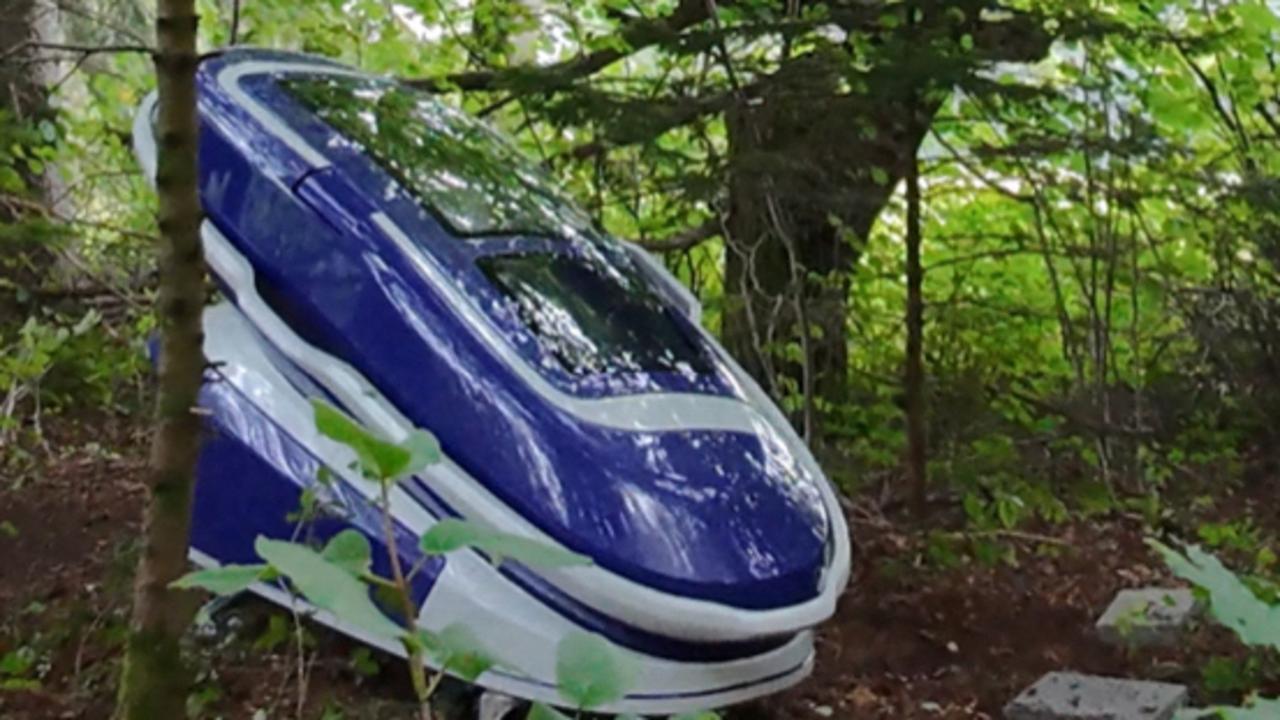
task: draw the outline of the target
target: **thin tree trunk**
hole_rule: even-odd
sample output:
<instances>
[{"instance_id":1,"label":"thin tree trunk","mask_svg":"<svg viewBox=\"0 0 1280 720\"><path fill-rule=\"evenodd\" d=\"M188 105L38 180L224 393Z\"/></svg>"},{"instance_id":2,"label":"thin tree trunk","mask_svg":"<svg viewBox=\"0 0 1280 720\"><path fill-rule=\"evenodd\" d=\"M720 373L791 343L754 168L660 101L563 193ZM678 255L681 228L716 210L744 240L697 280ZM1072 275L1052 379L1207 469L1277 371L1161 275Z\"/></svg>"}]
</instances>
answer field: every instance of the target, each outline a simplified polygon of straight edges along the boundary
<instances>
[{"instance_id":1,"label":"thin tree trunk","mask_svg":"<svg viewBox=\"0 0 1280 720\"><path fill-rule=\"evenodd\" d=\"M34 128L40 121L56 121L56 112L47 100L50 88L58 79L65 68L33 47L23 48L28 43L58 42L63 39L59 7L53 0L9 0L0 3L0 57L0 99L0 144L29 143L29 138L13 139L5 132L19 126ZM39 235L33 232L29 237L5 242L0 257L0 285L26 289L40 287L58 268L53 245L36 239ZM52 165L41 172L31 172L23 162L14 165L24 185L24 194L32 203L32 208L50 206L62 193L63 186ZM5 289L0 292L0 324L20 321L30 310L17 294ZM15 209L8 204L0 204L0 224L20 223L37 214Z\"/></svg>"},{"instance_id":2,"label":"thin tree trunk","mask_svg":"<svg viewBox=\"0 0 1280 720\"><path fill-rule=\"evenodd\" d=\"M158 51L155 59L159 94L157 191L159 200L160 276L156 312L162 335L156 422L151 451L148 500L144 519L143 546L135 584L133 614L120 688L117 717L124 720L183 717L188 675L182 663L179 640L194 611L189 599L168 586L184 573L189 536L191 499L201 419L194 411L203 371L201 312L204 298L204 268L198 229L201 219L197 185L197 131L195 83L197 18L193 0L159 0L156 24Z\"/></svg>"},{"instance_id":3,"label":"thin tree trunk","mask_svg":"<svg viewBox=\"0 0 1280 720\"><path fill-rule=\"evenodd\" d=\"M907 208L906 237L906 270L907 296L905 321L907 334L904 382L907 435L907 465L912 507L917 516L922 516L925 510L927 487L927 458L925 376L923 357L923 324L924 304L922 290L924 272L921 262L921 204L918 160L913 152L905 161Z\"/></svg>"}]
</instances>

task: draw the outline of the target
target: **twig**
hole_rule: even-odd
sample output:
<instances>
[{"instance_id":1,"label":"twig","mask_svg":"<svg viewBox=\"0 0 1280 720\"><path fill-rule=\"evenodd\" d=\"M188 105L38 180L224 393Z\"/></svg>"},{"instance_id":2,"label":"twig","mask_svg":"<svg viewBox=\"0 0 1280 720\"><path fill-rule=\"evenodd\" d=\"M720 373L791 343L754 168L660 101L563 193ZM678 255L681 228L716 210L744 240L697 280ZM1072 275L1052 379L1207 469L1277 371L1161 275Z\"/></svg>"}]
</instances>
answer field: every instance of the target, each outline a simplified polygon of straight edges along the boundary
<instances>
[{"instance_id":1,"label":"twig","mask_svg":"<svg viewBox=\"0 0 1280 720\"><path fill-rule=\"evenodd\" d=\"M238 42L241 14L241 0L233 0L232 15L228 45L235 46Z\"/></svg>"},{"instance_id":2,"label":"twig","mask_svg":"<svg viewBox=\"0 0 1280 720\"><path fill-rule=\"evenodd\" d=\"M121 53L138 53L151 55L155 52L154 48L143 45L104 45L100 46L34 41L29 40L17 44L0 55L0 62L4 62L29 50L49 50L79 54L85 56L98 54Z\"/></svg>"},{"instance_id":3,"label":"twig","mask_svg":"<svg viewBox=\"0 0 1280 720\"><path fill-rule=\"evenodd\" d=\"M715 219L707 222L702 225L665 238L640 240L636 242L646 249L655 252L672 252L690 249L705 241L722 234L722 230L719 220Z\"/></svg>"},{"instance_id":4,"label":"twig","mask_svg":"<svg viewBox=\"0 0 1280 720\"><path fill-rule=\"evenodd\" d=\"M1011 539L1068 547L1074 547L1074 544L1064 539L1046 535L1009 529L993 529L977 531L959 531L947 533L946 537L961 538L988 537L1003 537Z\"/></svg>"}]
</instances>

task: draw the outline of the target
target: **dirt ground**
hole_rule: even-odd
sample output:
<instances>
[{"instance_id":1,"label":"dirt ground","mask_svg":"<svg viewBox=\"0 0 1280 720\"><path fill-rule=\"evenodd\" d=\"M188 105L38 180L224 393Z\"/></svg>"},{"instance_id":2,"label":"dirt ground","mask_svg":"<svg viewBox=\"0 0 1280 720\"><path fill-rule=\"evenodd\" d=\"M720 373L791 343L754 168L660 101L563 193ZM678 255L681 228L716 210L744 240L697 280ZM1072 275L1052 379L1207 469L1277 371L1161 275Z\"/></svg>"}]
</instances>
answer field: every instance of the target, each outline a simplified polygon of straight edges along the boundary
<instances>
[{"instance_id":1,"label":"dirt ground","mask_svg":"<svg viewBox=\"0 0 1280 720\"><path fill-rule=\"evenodd\" d=\"M786 693L729 713L731 717L788 720L834 718L999 718L1002 704L1046 671L1058 669L1186 682L1198 700L1207 700L1204 680L1208 666L1245 666L1246 653L1224 632L1204 626L1177 648L1129 653L1103 645L1093 634L1092 623L1118 589L1167 580L1163 569L1142 542L1147 532L1139 518L1119 515L994 537L1016 552L1017 562L989 567L970 561L945 569L927 560L925 536L903 518L873 512L856 503L850 518L860 550L854 579L834 619L820 631L818 666L812 678ZM115 673L126 624L130 569L134 560L145 453L139 432L107 418L48 427L50 450L33 470L0 479L0 659L0 718L107 718L113 698ZM281 612L247 599L221 614L216 630L192 633L190 651L198 670L189 706L191 717L251 718L260 709L269 718L406 718L407 683L393 663L323 629L310 626L299 638ZM1227 500L1165 519L1164 531L1191 537L1199 521L1250 517L1260 537L1273 538L1280 522L1275 480L1261 480ZM1216 700L1234 699L1218 682ZM308 680L303 694L296 679L300 667Z\"/></svg>"}]
</instances>

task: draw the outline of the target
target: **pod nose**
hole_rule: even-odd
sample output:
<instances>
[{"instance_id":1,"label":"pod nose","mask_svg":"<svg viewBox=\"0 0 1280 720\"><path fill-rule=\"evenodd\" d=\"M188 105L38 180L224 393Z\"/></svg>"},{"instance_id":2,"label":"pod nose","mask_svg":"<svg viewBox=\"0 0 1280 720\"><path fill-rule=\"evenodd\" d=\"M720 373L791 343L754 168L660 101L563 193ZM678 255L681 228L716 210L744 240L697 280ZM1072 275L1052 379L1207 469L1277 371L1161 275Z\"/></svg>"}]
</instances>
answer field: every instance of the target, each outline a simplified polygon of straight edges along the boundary
<instances>
[{"instance_id":1,"label":"pod nose","mask_svg":"<svg viewBox=\"0 0 1280 720\"><path fill-rule=\"evenodd\" d=\"M774 438L733 432L685 431L630 435L629 441L590 460L599 471L596 480L612 487L613 509L569 513L570 534L591 540L583 549L600 565L645 584L669 592L744 608L759 609L783 607L815 598L828 554L829 521L817 483L824 480L807 475Z\"/></svg>"}]
</instances>

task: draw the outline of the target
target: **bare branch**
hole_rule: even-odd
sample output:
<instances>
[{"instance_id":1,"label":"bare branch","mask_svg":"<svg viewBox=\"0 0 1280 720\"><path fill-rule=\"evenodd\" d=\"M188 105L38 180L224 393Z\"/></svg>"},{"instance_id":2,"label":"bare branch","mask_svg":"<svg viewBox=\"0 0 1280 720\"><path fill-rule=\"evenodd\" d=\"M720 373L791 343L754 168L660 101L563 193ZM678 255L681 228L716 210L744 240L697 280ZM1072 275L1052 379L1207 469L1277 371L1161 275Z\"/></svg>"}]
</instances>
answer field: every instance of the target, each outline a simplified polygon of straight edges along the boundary
<instances>
[{"instance_id":1,"label":"bare branch","mask_svg":"<svg viewBox=\"0 0 1280 720\"><path fill-rule=\"evenodd\" d=\"M532 68L523 67L499 70L469 71L436 78L410 79L405 82L409 86L434 92L463 91L484 91L502 89L517 89L534 81L544 85L543 90L563 88L578 79L592 75L632 53L673 37L682 30L706 19L707 8L704 0L681 0L676 9L663 19L637 19L624 26L618 34L619 43L567 60L544 67Z\"/></svg>"},{"instance_id":2,"label":"bare branch","mask_svg":"<svg viewBox=\"0 0 1280 720\"><path fill-rule=\"evenodd\" d=\"M718 219L713 219L701 225L665 238L637 241L638 244L648 250L655 252L670 252L686 250L721 234L721 225Z\"/></svg>"},{"instance_id":3,"label":"bare branch","mask_svg":"<svg viewBox=\"0 0 1280 720\"><path fill-rule=\"evenodd\" d=\"M32 41L24 41L12 47L0 54L0 63L32 50L43 50L73 54L85 57L98 54L123 53L131 53L154 54L154 49L144 45L104 45L100 46Z\"/></svg>"}]
</instances>

